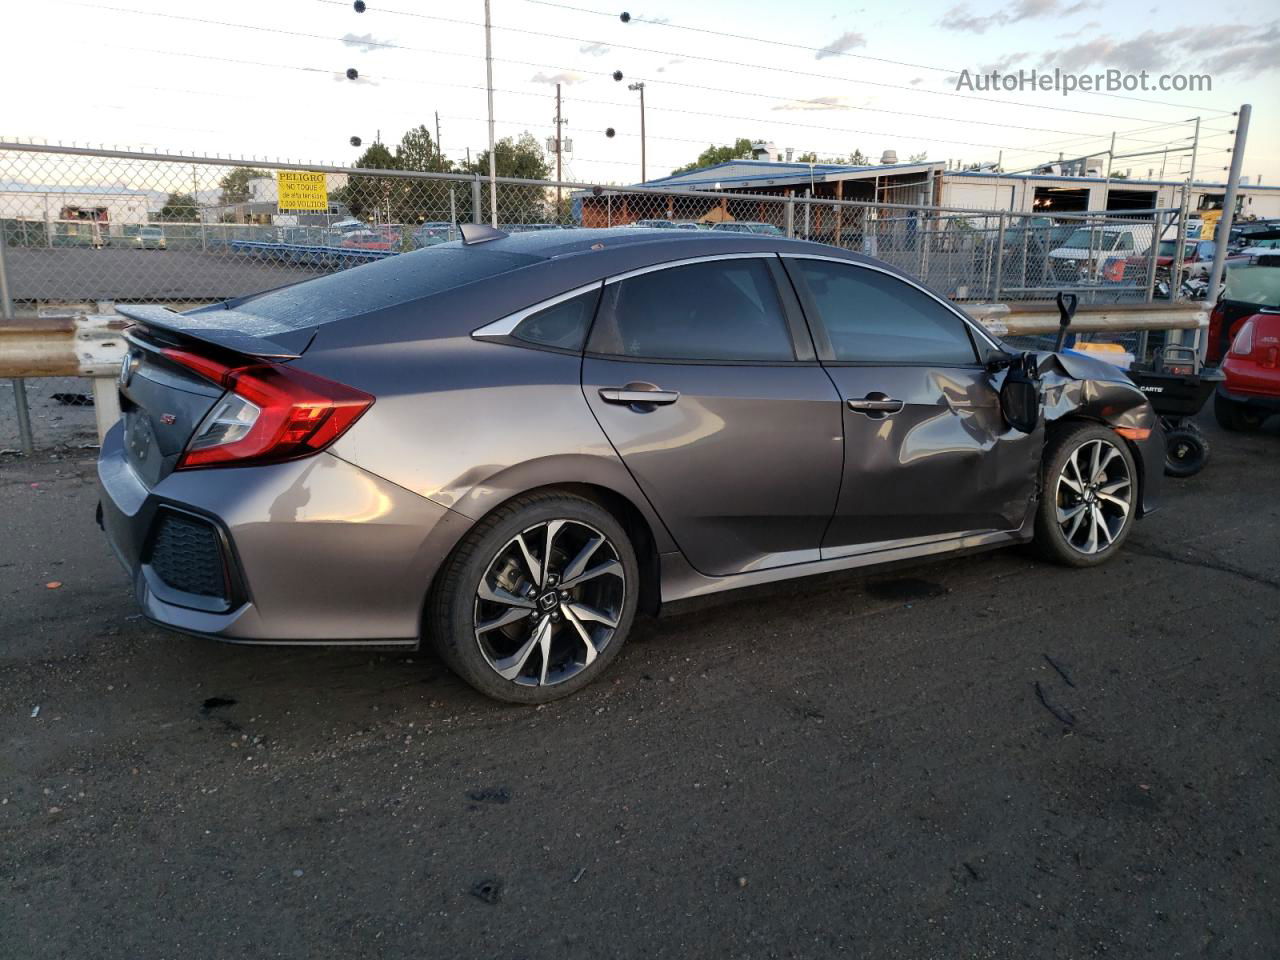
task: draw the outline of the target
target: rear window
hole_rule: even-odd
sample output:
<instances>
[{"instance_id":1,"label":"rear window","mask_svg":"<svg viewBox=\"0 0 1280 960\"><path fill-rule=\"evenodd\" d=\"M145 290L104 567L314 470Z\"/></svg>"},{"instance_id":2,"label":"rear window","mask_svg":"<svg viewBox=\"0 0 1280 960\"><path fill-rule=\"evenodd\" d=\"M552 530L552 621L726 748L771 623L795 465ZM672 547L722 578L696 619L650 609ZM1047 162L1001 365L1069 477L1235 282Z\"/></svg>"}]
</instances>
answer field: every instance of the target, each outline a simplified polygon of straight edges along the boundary
<instances>
[{"instance_id":1,"label":"rear window","mask_svg":"<svg viewBox=\"0 0 1280 960\"><path fill-rule=\"evenodd\" d=\"M1225 279L1224 299L1276 309L1280 309L1280 268L1268 266L1246 266L1242 265L1228 270Z\"/></svg>"},{"instance_id":2,"label":"rear window","mask_svg":"<svg viewBox=\"0 0 1280 960\"><path fill-rule=\"evenodd\" d=\"M256 335L267 335L262 330L282 331L302 329L403 304L524 267L543 259L530 255L464 247L459 240L408 253L253 296L230 304L235 312L251 314L266 321ZM218 326L217 319L224 305L197 312L206 326Z\"/></svg>"}]
</instances>

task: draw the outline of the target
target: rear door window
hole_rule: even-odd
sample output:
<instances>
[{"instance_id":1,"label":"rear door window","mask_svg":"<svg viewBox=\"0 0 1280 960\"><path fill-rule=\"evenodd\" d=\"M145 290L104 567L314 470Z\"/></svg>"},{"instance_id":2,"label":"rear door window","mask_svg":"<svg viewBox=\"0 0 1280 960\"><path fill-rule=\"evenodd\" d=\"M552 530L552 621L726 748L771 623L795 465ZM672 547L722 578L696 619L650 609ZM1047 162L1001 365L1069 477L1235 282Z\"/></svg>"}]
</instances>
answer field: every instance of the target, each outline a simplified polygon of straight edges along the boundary
<instances>
[{"instance_id":1,"label":"rear door window","mask_svg":"<svg viewBox=\"0 0 1280 960\"><path fill-rule=\"evenodd\" d=\"M605 297L587 349L591 353L642 359L765 362L795 360L790 330L770 272L762 258L715 260L660 269L606 285Z\"/></svg>"}]
</instances>

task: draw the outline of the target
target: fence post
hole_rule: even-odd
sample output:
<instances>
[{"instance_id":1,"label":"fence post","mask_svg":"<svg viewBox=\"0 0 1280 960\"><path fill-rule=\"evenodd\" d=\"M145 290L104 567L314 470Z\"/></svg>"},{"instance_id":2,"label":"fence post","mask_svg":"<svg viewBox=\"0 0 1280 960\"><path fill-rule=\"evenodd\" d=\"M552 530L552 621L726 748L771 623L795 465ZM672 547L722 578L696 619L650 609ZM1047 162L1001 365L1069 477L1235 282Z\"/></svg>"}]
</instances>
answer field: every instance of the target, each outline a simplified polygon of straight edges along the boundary
<instances>
[{"instance_id":1,"label":"fence post","mask_svg":"<svg viewBox=\"0 0 1280 960\"><path fill-rule=\"evenodd\" d=\"M992 302L999 302L1001 294L1003 275L1003 260L1007 221L1007 214L1002 211L999 217L996 255L992 288Z\"/></svg>"},{"instance_id":2,"label":"fence post","mask_svg":"<svg viewBox=\"0 0 1280 960\"><path fill-rule=\"evenodd\" d=\"M481 185L480 177L477 173L473 174L472 191L472 222L476 224L480 224L484 222L482 216Z\"/></svg>"},{"instance_id":3,"label":"fence post","mask_svg":"<svg viewBox=\"0 0 1280 960\"><path fill-rule=\"evenodd\" d=\"M34 451L29 411L24 379L14 378L11 382L14 393L15 409L18 425L21 450L24 456L31 456ZM15 318L8 281L5 254L6 244L5 231L2 220L0 220L0 320L11 321Z\"/></svg>"},{"instance_id":4,"label":"fence post","mask_svg":"<svg viewBox=\"0 0 1280 960\"><path fill-rule=\"evenodd\" d=\"M785 231L788 238L795 239L795 221L794 198L787 195L785 207Z\"/></svg>"},{"instance_id":5,"label":"fence post","mask_svg":"<svg viewBox=\"0 0 1280 960\"><path fill-rule=\"evenodd\" d=\"M1146 296L1145 301L1149 303L1153 301L1159 247L1163 230L1159 213L1153 213L1153 235L1147 259ZM1172 284L1170 290L1170 300L1174 300Z\"/></svg>"}]
</instances>

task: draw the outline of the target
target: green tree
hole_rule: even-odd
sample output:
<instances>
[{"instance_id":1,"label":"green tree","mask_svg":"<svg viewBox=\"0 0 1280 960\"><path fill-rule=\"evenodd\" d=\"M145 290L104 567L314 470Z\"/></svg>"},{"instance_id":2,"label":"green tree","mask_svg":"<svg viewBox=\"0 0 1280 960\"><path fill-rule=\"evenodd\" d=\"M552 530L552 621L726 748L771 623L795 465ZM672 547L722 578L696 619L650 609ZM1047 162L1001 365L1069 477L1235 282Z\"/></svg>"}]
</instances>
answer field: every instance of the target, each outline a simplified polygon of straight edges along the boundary
<instances>
[{"instance_id":1,"label":"green tree","mask_svg":"<svg viewBox=\"0 0 1280 960\"><path fill-rule=\"evenodd\" d=\"M452 166L440 150L439 145L434 142L426 126L421 124L405 133L395 151L395 158L400 169L428 172L451 172Z\"/></svg>"},{"instance_id":2,"label":"green tree","mask_svg":"<svg viewBox=\"0 0 1280 960\"><path fill-rule=\"evenodd\" d=\"M221 190L220 202L225 205L246 202L251 197L248 184L250 180L268 176L267 172L250 167L237 167L219 181L219 186Z\"/></svg>"},{"instance_id":3,"label":"green tree","mask_svg":"<svg viewBox=\"0 0 1280 960\"><path fill-rule=\"evenodd\" d=\"M341 200L356 218L390 223L395 219L392 213L392 199L396 184L395 178L374 176L362 174L351 174L345 187L338 191ZM398 161L388 148L381 143L374 143L355 161L354 166L360 169L389 170L398 169Z\"/></svg>"},{"instance_id":4,"label":"green tree","mask_svg":"<svg viewBox=\"0 0 1280 960\"><path fill-rule=\"evenodd\" d=\"M1112 170L1110 173L1110 179L1128 179L1130 175L1126 172L1116 170Z\"/></svg>"},{"instance_id":5,"label":"green tree","mask_svg":"<svg viewBox=\"0 0 1280 960\"><path fill-rule=\"evenodd\" d=\"M163 206L155 216L156 221L167 222L195 222L199 219L197 202L191 193L170 193Z\"/></svg>"},{"instance_id":6,"label":"green tree","mask_svg":"<svg viewBox=\"0 0 1280 960\"><path fill-rule=\"evenodd\" d=\"M909 155L908 161L912 163L919 163L927 161L927 151L923 151L919 153Z\"/></svg>"},{"instance_id":7,"label":"green tree","mask_svg":"<svg viewBox=\"0 0 1280 960\"><path fill-rule=\"evenodd\" d=\"M847 164L858 166L868 165L870 161L868 157L862 153L860 149L856 148L848 159Z\"/></svg>"},{"instance_id":8,"label":"green tree","mask_svg":"<svg viewBox=\"0 0 1280 960\"><path fill-rule=\"evenodd\" d=\"M538 141L526 131L517 138L506 137L496 142L494 149L495 172L497 176L534 180L547 180L551 170ZM548 193L547 188L529 185L498 184L498 219L508 223L546 222L556 216L554 195ZM464 171L487 177L489 172L489 150L480 152L469 165L464 164ZM483 214L488 214L488 190L482 192Z\"/></svg>"},{"instance_id":9,"label":"green tree","mask_svg":"<svg viewBox=\"0 0 1280 960\"><path fill-rule=\"evenodd\" d=\"M426 178L398 178L393 191L392 215L398 222L409 224L427 221L447 221L460 214L463 220L469 219L470 192L466 187ZM442 152L425 125L421 124L405 133L395 151L395 160L401 170L428 172L452 172L453 166Z\"/></svg>"},{"instance_id":10,"label":"green tree","mask_svg":"<svg viewBox=\"0 0 1280 960\"><path fill-rule=\"evenodd\" d=\"M672 171L673 175L737 159L752 159L752 140L747 138L737 138L732 146L721 146L711 145L698 156L697 160L680 167Z\"/></svg>"},{"instance_id":11,"label":"green tree","mask_svg":"<svg viewBox=\"0 0 1280 960\"><path fill-rule=\"evenodd\" d=\"M517 139L506 137L496 142L494 150L496 176L530 179L547 179L550 174L550 167L538 142L530 133L525 132ZM489 175L488 165L489 151L485 150L479 153L470 165L464 165L465 172Z\"/></svg>"},{"instance_id":12,"label":"green tree","mask_svg":"<svg viewBox=\"0 0 1280 960\"><path fill-rule=\"evenodd\" d=\"M797 157L797 161L803 163L817 163L818 161L816 152L810 152L801 154Z\"/></svg>"}]
</instances>

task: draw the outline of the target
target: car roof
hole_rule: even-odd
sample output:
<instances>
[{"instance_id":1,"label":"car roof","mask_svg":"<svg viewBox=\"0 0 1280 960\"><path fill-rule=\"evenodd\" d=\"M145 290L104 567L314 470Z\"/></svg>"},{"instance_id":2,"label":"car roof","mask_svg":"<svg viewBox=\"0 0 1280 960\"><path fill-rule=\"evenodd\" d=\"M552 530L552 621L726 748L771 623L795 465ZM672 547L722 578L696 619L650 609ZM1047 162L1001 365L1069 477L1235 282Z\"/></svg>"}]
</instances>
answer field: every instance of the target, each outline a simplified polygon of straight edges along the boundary
<instances>
[{"instance_id":1,"label":"car roof","mask_svg":"<svg viewBox=\"0 0 1280 960\"><path fill-rule=\"evenodd\" d=\"M630 264L653 264L690 257L713 256L723 253L751 252L804 253L864 262L879 263L870 258L825 244L771 235L707 231L678 231L667 228L615 227L611 228L588 228L565 231L521 232L470 245L474 249L513 254L545 260L564 261L581 258L599 262L609 270L625 261ZM464 246L461 240L432 247L436 250L452 246Z\"/></svg>"}]
</instances>

